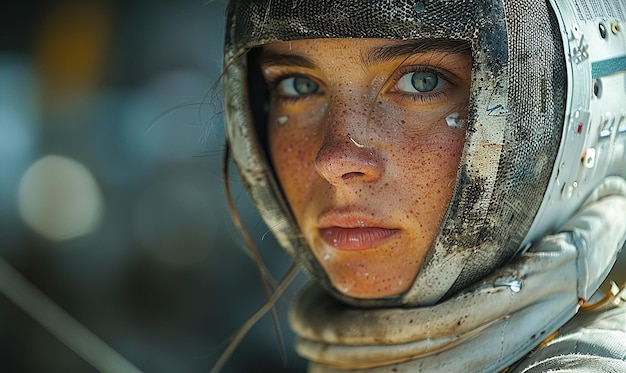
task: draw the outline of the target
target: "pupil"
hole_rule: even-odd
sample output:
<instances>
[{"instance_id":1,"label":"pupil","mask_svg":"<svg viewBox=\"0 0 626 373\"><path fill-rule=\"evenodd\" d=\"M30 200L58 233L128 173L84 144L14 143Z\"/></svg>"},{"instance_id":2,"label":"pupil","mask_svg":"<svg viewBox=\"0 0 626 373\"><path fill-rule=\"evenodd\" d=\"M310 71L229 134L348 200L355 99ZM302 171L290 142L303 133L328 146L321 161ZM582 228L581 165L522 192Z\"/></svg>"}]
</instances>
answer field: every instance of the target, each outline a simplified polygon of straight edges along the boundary
<instances>
[{"instance_id":1,"label":"pupil","mask_svg":"<svg viewBox=\"0 0 626 373\"><path fill-rule=\"evenodd\" d=\"M434 73L426 72L419 72L413 74L412 81L413 86L417 91L424 92L428 92L433 90L437 85L438 81L438 77Z\"/></svg>"},{"instance_id":2,"label":"pupil","mask_svg":"<svg viewBox=\"0 0 626 373\"><path fill-rule=\"evenodd\" d=\"M294 88L297 93L302 95L307 94L313 93L313 92L317 91L317 84L312 81L309 79L300 77L296 77L295 79L294 77Z\"/></svg>"}]
</instances>

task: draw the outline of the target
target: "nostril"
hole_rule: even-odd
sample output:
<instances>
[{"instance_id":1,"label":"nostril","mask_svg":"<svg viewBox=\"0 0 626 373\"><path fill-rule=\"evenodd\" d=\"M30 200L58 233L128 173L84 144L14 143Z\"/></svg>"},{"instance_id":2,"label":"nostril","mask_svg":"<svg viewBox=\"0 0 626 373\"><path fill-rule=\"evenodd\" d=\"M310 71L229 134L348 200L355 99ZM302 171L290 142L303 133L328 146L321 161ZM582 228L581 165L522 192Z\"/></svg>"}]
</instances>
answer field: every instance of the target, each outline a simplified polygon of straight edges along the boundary
<instances>
[{"instance_id":1,"label":"nostril","mask_svg":"<svg viewBox=\"0 0 626 373\"><path fill-rule=\"evenodd\" d=\"M342 180L346 181L351 179L354 178L361 177L365 175L365 173L361 172L349 172L342 175Z\"/></svg>"}]
</instances>

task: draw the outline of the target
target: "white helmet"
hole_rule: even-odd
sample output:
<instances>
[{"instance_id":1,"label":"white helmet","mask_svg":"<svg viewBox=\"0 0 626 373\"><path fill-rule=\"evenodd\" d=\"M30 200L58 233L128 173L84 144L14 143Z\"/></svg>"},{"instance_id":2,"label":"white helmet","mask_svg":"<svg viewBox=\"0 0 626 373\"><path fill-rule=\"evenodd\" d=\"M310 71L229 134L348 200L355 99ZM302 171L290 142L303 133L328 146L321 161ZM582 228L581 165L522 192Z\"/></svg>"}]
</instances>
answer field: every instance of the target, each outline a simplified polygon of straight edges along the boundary
<instances>
[{"instance_id":1,"label":"white helmet","mask_svg":"<svg viewBox=\"0 0 626 373\"><path fill-rule=\"evenodd\" d=\"M626 6L622 0L593 1L553 0L548 1L522 0L506 2L498 0L361 0L308 1L304 0L232 0L229 6L226 35L224 87L227 134L234 160L253 200L265 221L282 245L302 267L339 300L357 306L407 306L430 305L455 294L489 274L572 216L599 185L606 184L602 193L611 194L614 188L623 188L622 179L610 176L626 177ZM334 288L304 239L274 175L265 146L267 120L266 101L268 94L258 73L256 47L272 42L314 38L452 39L469 42L472 52L472 78L465 146L458 171L455 188L442 225L412 286L402 295L381 299L356 299L343 294Z\"/></svg>"}]
</instances>

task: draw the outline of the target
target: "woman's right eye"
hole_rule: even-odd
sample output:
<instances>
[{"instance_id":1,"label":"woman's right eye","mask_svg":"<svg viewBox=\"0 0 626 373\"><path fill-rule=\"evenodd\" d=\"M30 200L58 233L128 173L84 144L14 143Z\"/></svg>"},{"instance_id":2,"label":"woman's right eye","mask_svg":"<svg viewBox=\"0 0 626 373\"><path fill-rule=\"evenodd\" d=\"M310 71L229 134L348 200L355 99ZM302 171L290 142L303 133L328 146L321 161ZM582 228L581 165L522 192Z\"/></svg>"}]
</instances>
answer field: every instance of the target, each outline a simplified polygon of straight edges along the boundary
<instances>
[{"instance_id":1,"label":"woman's right eye","mask_svg":"<svg viewBox=\"0 0 626 373\"><path fill-rule=\"evenodd\" d=\"M279 82L277 86L278 93L282 96L291 97L300 97L323 92L320 86L312 80L308 78L300 76L295 76L284 79Z\"/></svg>"}]
</instances>

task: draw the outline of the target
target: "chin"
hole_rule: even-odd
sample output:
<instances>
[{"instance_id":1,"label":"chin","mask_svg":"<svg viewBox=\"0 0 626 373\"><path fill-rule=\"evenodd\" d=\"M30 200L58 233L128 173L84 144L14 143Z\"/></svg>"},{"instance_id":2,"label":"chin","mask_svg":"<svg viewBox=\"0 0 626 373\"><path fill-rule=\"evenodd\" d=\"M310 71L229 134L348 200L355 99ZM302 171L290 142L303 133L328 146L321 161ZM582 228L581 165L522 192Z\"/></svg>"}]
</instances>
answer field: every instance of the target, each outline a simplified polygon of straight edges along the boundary
<instances>
[{"instance_id":1,"label":"chin","mask_svg":"<svg viewBox=\"0 0 626 373\"><path fill-rule=\"evenodd\" d=\"M400 295L406 291L410 283L396 278L379 278L372 280L368 279L365 281L354 281L350 280L340 281L332 281L334 287L343 294L354 298L367 299L373 299L386 298Z\"/></svg>"}]
</instances>

